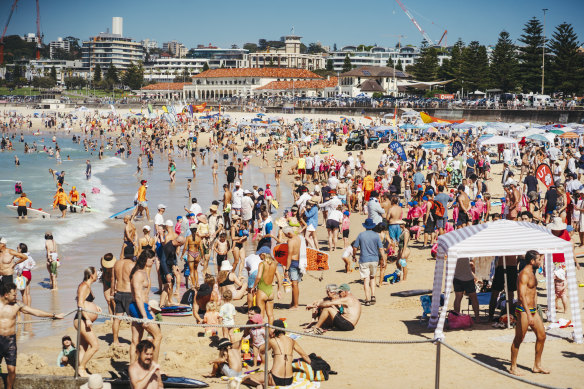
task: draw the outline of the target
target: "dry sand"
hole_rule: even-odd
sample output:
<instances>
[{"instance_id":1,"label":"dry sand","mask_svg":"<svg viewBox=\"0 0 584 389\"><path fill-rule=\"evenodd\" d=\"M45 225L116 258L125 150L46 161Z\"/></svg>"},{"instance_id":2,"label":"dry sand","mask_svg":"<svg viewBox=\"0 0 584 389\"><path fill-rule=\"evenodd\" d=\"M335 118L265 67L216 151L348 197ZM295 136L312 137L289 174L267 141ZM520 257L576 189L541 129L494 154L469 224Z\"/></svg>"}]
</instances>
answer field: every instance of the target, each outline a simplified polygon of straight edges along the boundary
<instances>
[{"instance_id":1,"label":"dry sand","mask_svg":"<svg viewBox=\"0 0 584 389\"><path fill-rule=\"evenodd\" d=\"M338 373L322 384L322 388L386 388L390 386L417 388L433 388L435 375L436 348L433 344L383 345L341 342L304 336L298 341L306 352L321 355ZM429 250L422 250L413 242L409 265L408 281L380 287L377 291L377 305L364 308L361 318L355 330L349 333L329 332L325 334L341 338L390 340L409 340L432 339L434 334L420 319L422 309L418 297L401 298L389 296L393 292L412 289L431 289L435 262L430 259ZM537 375L530 372L534 357L534 343L524 343L519 353L518 364L527 379L541 383L561 387L580 387L584 376L581 371L584 358L583 347L555 336L548 336L543 355L543 366L551 370L551 375ZM164 337L160 359L164 372L170 375L182 375L199 379L211 369L207 363L217 352L209 347L209 339L198 337L199 328L163 327ZM306 275L300 286L301 310L291 311L286 309L290 299L289 293L276 303L275 318L286 318L289 328L299 329L301 324L309 321L309 315L302 307L324 296L324 286L329 283L349 283L356 298L364 298L364 291L357 272L343 273L342 250L336 250L329 260L331 270L324 272L322 281L317 279L320 274ZM515 330L495 329L488 324L475 324L471 330L445 332L445 342L498 369L507 370L509 366L510 344ZM476 388L508 387L521 388L529 386L490 371L467 360L442 347L440 377L441 387L455 387L471 385ZM61 334L20 346L18 373L72 375L73 369L54 367ZM118 349L107 344L111 341L110 324L95 326L101 340L99 352L87 366L90 371L107 375L111 372L127 369L130 332L128 324L123 325L120 335L123 343ZM500 183L500 165L495 165L489 189L494 198L503 193ZM350 238L354 239L361 230L364 216L352 213ZM382 151L378 149L365 152L367 166L375 166ZM538 285L539 304L546 304L545 282ZM338 158L346 157L346 151L335 145L328 150ZM217 379L204 379L214 388L224 387L224 383ZM319 228L320 247L326 246L326 230ZM235 323L244 324L247 315L237 314ZM252 114L231 113L232 118L248 117ZM167 319L193 323L193 318ZM284 116L290 123L296 115L270 115ZM568 336L571 330L563 330L558 333ZM584 280L582 269L576 278ZM75 340L75 334L72 328L68 332ZM394 265L389 265L387 270L392 273ZM579 292L580 298L584 296L583 287ZM570 313L557 316L570 318ZM461 306L466 309L466 297ZM301 115L309 118L317 115Z\"/></svg>"}]
</instances>

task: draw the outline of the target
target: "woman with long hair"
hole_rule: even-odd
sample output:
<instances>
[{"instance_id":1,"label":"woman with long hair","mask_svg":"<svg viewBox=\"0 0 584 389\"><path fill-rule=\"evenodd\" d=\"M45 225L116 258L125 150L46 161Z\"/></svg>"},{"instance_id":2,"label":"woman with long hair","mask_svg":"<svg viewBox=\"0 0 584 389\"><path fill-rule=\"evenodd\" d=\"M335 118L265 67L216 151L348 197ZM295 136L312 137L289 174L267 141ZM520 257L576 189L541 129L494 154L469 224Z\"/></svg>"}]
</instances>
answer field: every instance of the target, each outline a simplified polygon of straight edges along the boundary
<instances>
[{"instance_id":1,"label":"woman with long hair","mask_svg":"<svg viewBox=\"0 0 584 389\"><path fill-rule=\"evenodd\" d=\"M79 363L79 375L83 377L89 376L86 367L87 362L95 355L99 348L98 338L92 328L92 324L97 318L98 314L81 311L81 326L80 330L81 334L81 340L78 353ZM84 270L84 276L83 281L79 284L77 292L77 302L78 308L95 312L101 312L101 308L93 302L95 298L91 290L91 285L97 280L98 276L95 267L89 267ZM78 315L74 320L74 327L78 330Z\"/></svg>"}]
</instances>

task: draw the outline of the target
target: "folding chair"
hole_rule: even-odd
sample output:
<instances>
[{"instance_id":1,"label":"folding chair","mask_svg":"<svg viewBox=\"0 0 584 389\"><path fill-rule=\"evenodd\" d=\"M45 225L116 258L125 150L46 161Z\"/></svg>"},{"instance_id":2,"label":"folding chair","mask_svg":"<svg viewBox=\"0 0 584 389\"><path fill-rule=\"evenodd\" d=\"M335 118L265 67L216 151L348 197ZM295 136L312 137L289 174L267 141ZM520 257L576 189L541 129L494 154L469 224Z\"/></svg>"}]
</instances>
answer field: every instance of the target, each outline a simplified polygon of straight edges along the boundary
<instances>
[{"instance_id":1,"label":"folding chair","mask_svg":"<svg viewBox=\"0 0 584 389\"><path fill-rule=\"evenodd\" d=\"M476 293L479 305L479 313L484 310L488 315L488 311L491 297L491 292L482 292L480 293ZM462 312L466 312L466 314L470 314L472 310L472 306L471 301L469 296L467 296L467 307L465 311L461 310ZM481 306L486 306L486 308L481 308Z\"/></svg>"}]
</instances>

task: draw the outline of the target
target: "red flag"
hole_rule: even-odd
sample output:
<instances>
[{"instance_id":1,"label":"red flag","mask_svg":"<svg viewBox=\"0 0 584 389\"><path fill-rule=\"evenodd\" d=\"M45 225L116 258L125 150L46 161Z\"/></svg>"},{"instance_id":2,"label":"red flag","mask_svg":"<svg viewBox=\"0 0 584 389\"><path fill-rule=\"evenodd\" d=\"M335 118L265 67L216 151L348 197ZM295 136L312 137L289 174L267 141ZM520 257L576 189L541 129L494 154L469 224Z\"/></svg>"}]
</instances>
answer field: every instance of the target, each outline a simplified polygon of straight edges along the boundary
<instances>
[{"instance_id":1,"label":"red flag","mask_svg":"<svg viewBox=\"0 0 584 389\"><path fill-rule=\"evenodd\" d=\"M548 188L554 183L551 169L548 164L542 163L537 167L536 171L536 175L539 180Z\"/></svg>"}]
</instances>

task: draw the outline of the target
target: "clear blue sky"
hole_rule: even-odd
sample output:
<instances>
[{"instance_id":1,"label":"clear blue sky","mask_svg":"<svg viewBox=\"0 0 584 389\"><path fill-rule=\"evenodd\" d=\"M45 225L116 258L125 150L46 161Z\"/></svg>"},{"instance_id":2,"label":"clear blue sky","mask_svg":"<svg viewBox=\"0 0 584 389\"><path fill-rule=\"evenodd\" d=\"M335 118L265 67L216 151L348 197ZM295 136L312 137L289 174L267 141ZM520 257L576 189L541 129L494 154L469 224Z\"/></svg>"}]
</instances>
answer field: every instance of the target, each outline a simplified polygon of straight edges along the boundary
<instances>
[{"instance_id":1,"label":"clear blue sky","mask_svg":"<svg viewBox=\"0 0 584 389\"><path fill-rule=\"evenodd\" d=\"M289 34L293 25L295 34L303 36L304 44L319 41L324 45L339 46L358 44L377 44L381 46L394 46L398 41L397 35L405 35L401 43L419 45L423 38L394 0L302 0L284 1L278 0L216 1L170 0L165 1L137 0L40 0L42 33L46 42L70 35L84 40L111 27L111 16L124 17L124 36L139 40L150 38L161 43L175 39L190 47L210 43L226 48L233 44L242 45L247 42L257 42L259 38L274 39ZM495 44L500 31L507 30L515 41L520 36L523 25L534 15L542 20L542 8L548 8L546 19L546 35L550 35L555 26L563 22L572 23L580 42L584 42L584 0L441 0L402 0L433 40L438 40L444 30L448 29L448 45L452 44L460 37L466 43L477 39L482 45ZM6 33L20 35L36 31L35 0L21 0ZM1 0L0 5L0 22L3 29L13 0Z\"/></svg>"}]
</instances>

